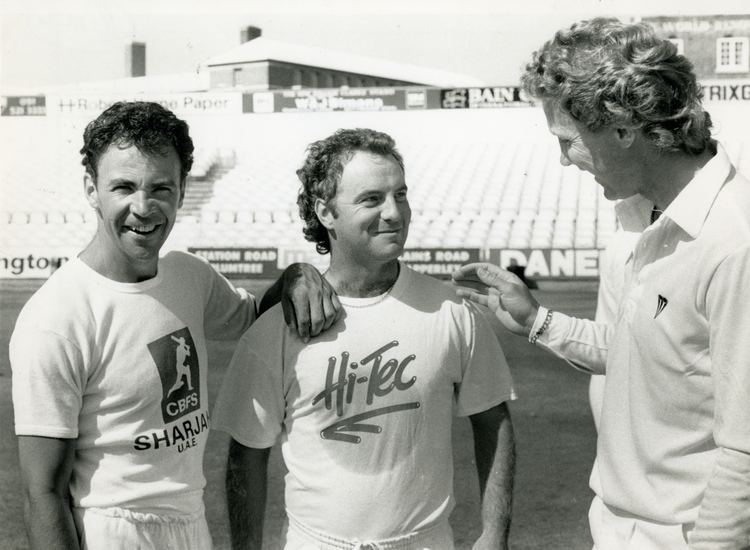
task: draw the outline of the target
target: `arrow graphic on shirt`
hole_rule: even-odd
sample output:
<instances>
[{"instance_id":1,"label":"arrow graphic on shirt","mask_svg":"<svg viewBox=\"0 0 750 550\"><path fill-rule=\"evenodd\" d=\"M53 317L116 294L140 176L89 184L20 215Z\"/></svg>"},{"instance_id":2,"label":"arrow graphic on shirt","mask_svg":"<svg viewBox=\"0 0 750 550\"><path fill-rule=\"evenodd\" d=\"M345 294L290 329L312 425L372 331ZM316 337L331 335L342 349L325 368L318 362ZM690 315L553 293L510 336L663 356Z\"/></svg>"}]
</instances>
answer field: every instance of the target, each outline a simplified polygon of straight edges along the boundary
<instances>
[{"instance_id":1,"label":"arrow graphic on shirt","mask_svg":"<svg viewBox=\"0 0 750 550\"><path fill-rule=\"evenodd\" d=\"M336 440L356 444L361 442L361 437L345 432L381 433L382 427L376 424L360 423L362 421L379 416L405 410L415 409L420 407L420 402L412 402L399 405L389 406L365 412L337 422L324 429L320 433L322 438L328 440Z\"/></svg>"}]
</instances>

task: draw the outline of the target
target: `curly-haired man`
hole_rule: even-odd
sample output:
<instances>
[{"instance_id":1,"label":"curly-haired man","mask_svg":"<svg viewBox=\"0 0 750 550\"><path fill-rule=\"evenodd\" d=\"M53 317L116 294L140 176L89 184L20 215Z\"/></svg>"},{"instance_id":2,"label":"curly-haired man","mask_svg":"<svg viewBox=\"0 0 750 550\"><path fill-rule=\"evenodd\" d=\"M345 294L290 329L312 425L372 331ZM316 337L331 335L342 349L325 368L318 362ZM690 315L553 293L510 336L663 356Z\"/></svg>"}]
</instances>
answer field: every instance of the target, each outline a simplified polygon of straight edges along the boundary
<instances>
[{"instance_id":1,"label":"curly-haired man","mask_svg":"<svg viewBox=\"0 0 750 550\"><path fill-rule=\"evenodd\" d=\"M20 313L10 344L15 420L24 489L27 529L33 550L65 549L116 550L211 549L211 540L204 515L202 458L209 430L206 339L235 340L257 319L255 297L232 286L205 261L185 252L173 251L160 258L160 251L171 230L184 196L187 176L192 164L193 145L186 123L158 104L150 102L116 102L87 126L83 136L84 194L97 215L97 233L80 255L61 267L32 297ZM261 310L278 300L279 293L303 296L291 309L317 312L313 333L335 321L336 304L311 303L304 296L331 293L312 266L291 267L265 296Z\"/></svg>"},{"instance_id":2,"label":"curly-haired man","mask_svg":"<svg viewBox=\"0 0 750 550\"><path fill-rule=\"evenodd\" d=\"M466 266L454 276L459 281L482 284L483 289L463 292L481 303L489 303L509 328L587 371L606 375L596 460L590 483L596 495L588 515L596 550L636 550L746 548L750 545L750 320L747 309L750 298L750 181L738 174L721 146L710 137L711 120L701 105L701 94L690 62L667 40L658 38L647 24L624 24L612 19L593 19L560 31L535 54L522 79L528 93L542 101L550 132L560 140L561 162L592 173L608 199L618 200L617 213L624 231L635 233L627 251L618 254L621 264L608 269L618 272L620 290L610 325L574 318L541 307L518 280L499 268L477 264Z\"/></svg>"},{"instance_id":3,"label":"curly-haired man","mask_svg":"<svg viewBox=\"0 0 750 550\"><path fill-rule=\"evenodd\" d=\"M227 489L234 549L261 548L268 451L279 439L286 466L287 550L376 548L381 549L450 550L454 545L448 518L453 506L451 425L453 410L471 419L482 499L482 530L474 549L506 549L510 516L514 450L511 424L506 402L513 397L510 375L498 343L484 316L473 305L458 299L452 287L399 263L411 219L403 163L390 136L368 129L341 130L309 147L306 161L298 173L302 183L298 201L307 239L315 243L319 252L331 254L330 268L324 275L338 293L345 315L326 334L305 343L283 332L280 309L273 309L242 337L229 368L214 415L216 427L232 434L227 473Z\"/></svg>"}]
</instances>

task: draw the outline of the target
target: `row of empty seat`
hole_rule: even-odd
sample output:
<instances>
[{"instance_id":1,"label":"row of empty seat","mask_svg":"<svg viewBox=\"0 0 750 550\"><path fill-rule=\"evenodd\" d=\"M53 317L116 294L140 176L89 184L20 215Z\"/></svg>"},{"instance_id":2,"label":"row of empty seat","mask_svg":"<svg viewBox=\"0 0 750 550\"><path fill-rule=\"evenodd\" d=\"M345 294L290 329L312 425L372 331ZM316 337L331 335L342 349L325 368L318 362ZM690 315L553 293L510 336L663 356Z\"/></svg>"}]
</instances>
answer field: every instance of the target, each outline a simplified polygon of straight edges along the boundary
<instances>
[{"instance_id":1,"label":"row of empty seat","mask_svg":"<svg viewBox=\"0 0 750 550\"><path fill-rule=\"evenodd\" d=\"M507 109L489 111L368 113L290 114L192 120L191 131L198 146L186 200L167 246L174 248L217 246L313 246L304 240L296 203L299 184L295 172L304 159L306 145L340 127L369 126L392 134L405 160L406 178L413 212L408 247L537 248L603 248L616 230L614 211L591 176L572 167L561 167L557 143L548 135L539 109ZM96 216L83 199L82 170L74 143L81 128L71 123L44 134L45 125L35 121L30 127L15 121L0 128L12 153L0 168L0 247L56 246L83 247L95 231ZM728 152L741 171L750 172L750 147L738 135L724 136ZM39 144L49 146L50 154L39 154ZM34 141L36 149L26 148Z\"/></svg>"}]
</instances>

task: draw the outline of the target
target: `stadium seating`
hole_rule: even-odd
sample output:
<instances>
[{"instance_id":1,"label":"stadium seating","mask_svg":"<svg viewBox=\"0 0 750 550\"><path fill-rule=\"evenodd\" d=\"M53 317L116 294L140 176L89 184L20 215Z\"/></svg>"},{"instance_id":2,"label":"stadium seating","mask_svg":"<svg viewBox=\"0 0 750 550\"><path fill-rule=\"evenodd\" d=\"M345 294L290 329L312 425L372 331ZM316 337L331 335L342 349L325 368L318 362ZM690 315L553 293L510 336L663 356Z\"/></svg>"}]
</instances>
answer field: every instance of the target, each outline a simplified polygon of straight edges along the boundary
<instances>
[{"instance_id":1,"label":"stadium seating","mask_svg":"<svg viewBox=\"0 0 750 550\"><path fill-rule=\"evenodd\" d=\"M194 237L200 246L217 245L216 238L226 245L262 246L266 243L284 243L288 246L310 247L303 239L295 202L299 184L294 172L303 160L305 146L339 127L368 126L386 131L395 137L404 156L413 218L408 245L412 247L487 247L548 248L554 245L561 194L570 212L563 215L562 236L558 239L560 247L594 247L603 245L596 239L598 218L614 220L610 205L601 199L597 185L589 179L582 178L575 168L563 169L559 164L557 146L540 123L539 112L533 108L479 113L470 112L368 113L338 113L323 115L281 115L275 117L276 129L267 124L272 117L257 117L264 127L248 124L235 150L236 165L216 180L211 199L202 207L200 228ZM590 211L580 229L575 230L579 206Z\"/></svg>"},{"instance_id":2,"label":"stadium seating","mask_svg":"<svg viewBox=\"0 0 750 550\"><path fill-rule=\"evenodd\" d=\"M342 127L370 127L391 133L403 154L413 215L408 247L544 248L603 248L617 228L613 207L590 176L572 167L561 167L557 142L549 136L541 110L532 108L507 109L344 113L293 113L202 118L189 121L197 148L186 199L167 245L168 249L194 246L311 247L304 239L295 201L299 184L294 170L303 162L306 145ZM3 120L0 133L7 150L0 172L0 246L17 248L59 246L80 249L95 232L95 214L84 202L78 148L84 121L25 119ZM750 173L750 146L730 134L725 140L728 152L742 172Z\"/></svg>"}]
</instances>

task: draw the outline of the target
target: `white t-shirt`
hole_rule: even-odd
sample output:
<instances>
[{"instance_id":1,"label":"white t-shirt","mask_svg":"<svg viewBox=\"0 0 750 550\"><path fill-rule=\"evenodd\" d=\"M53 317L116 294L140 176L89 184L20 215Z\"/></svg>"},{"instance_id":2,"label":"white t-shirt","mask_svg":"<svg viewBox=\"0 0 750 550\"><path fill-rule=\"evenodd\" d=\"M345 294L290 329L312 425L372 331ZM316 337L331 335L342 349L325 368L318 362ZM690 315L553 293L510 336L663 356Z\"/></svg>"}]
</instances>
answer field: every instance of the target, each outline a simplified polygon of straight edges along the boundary
<instances>
[{"instance_id":1,"label":"white t-shirt","mask_svg":"<svg viewBox=\"0 0 750 550\"><path fill-rule=\"evenodd\" d=\"M206 377L207 358L205 339L236 339L255 320L255 300L244 291L235 289L204 260L182 252L172 252L160 260L157 277L140 283L119 283L103 277L77 258L65 264L35 293L20 313L10 344L16 434L77 439L71 486L74 505L84 507L122 507L145 512L194 513L202 508L203 471L202 460L209 424Z\"/></svg>"},{"instance_id":2,"label":"white t-shirt","mask_svg":"<svg viewBox=\"0 0 750 550\"><path fill-rule=\"evenodd\" d=\"M514 397L510 373L495 335L480 310L456 297L452 287L403 266L392 292L373 298L359 299L340 297L346 315L331 329L306 344L285 327L280 306L269 311L241 339L227 373L214 414L214 426L231 434L240 444L256 448L269 448L280 438L286 467L286 505L289 513L307 526L342 538L372 540L390 538L423 529L447 517L453 506L453 475L451 433L452 414L467 415L477 414Z\"/></svg>"}]
</instances>

